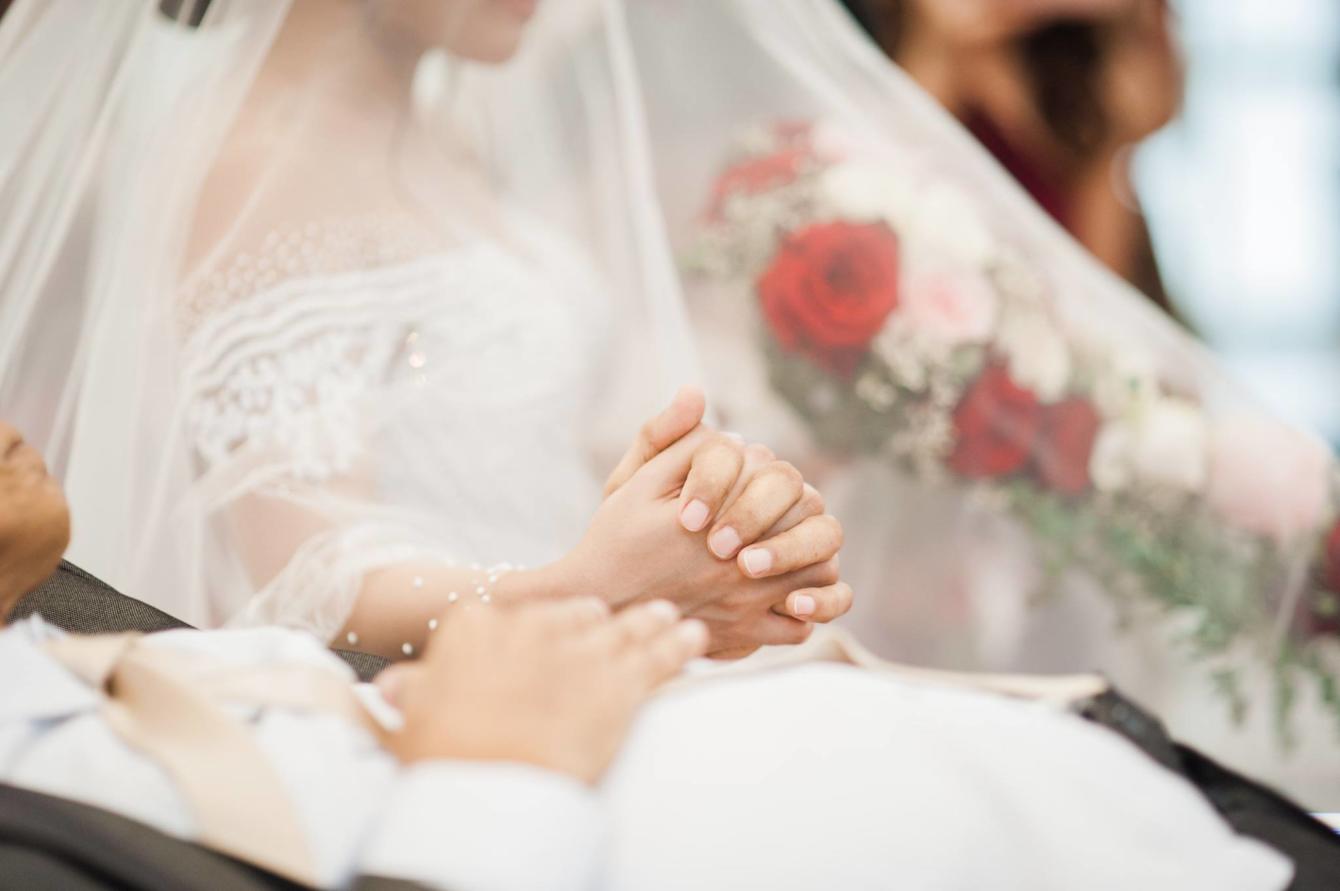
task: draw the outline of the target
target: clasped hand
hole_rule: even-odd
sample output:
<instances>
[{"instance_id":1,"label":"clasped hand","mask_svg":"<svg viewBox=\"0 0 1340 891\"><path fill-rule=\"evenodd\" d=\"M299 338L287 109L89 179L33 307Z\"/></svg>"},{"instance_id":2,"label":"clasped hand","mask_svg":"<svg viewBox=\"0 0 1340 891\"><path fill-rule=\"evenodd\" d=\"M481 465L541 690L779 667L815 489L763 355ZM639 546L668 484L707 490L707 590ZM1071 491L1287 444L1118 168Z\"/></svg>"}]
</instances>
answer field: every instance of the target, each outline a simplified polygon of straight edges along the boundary
<instances>
[{"instance_id":1,"label":"clasped hand","mask_svg":"<svg viewBox=\"0 0 1340 891\"><path fill-rule=\"evenodd\" d=\"M607 483L606 496L580 544L554 567L564 591L598 596L616 609L635 603L661 599L675 604L685 616L701 620L710 632L709 656L735 659L766 645L801 643L809 637L814 623L830 622L851 608L852 590L839 580L837 554L842 544L841 524L825 513L823 500L791 464L777 459L769 450L714 431L703 424L704 404L700 392L685 389L668 409L647 423Z\"/></svg>"}]
</instances>

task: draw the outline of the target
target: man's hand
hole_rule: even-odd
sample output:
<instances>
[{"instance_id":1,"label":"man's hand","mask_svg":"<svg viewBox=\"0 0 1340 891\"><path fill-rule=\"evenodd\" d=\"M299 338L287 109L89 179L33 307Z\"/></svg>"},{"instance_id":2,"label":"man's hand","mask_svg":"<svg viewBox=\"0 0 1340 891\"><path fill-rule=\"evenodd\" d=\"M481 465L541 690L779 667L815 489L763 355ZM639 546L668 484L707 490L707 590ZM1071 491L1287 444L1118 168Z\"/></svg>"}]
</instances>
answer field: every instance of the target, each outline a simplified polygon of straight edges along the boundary
<instances>
[{"instance_id":1,"label":"man's hand","mask_svg":"<svg viewBox=\"0 0 1340 891\"><path fill-rule=\"evenodd\" d=\"M68 510L58 483L50 476L40 454L24 442L17 430L0 421L0 626L19 598L54 572L69 540L70 532Z\"/></svg>"},{"instance_id":2,"label":"man's hand","mask_svg":"<svg viewBox=\"0 0 1340 891\"><path fill-rule=\"evenodd\" d=\"M404 726L386 742L390 751L406 763L436 759L520 762L567 774L589 784L597 781L617 753L637 708L663 683L678 674L687 662L704 654L708 635L701 622L681 620L674 606L662 601L633 606L613 618L600 600L580 598L501 609L455 610L444 619L420 662L388 669L379 685L404 714Z\"/></svg>"}]
</instances>

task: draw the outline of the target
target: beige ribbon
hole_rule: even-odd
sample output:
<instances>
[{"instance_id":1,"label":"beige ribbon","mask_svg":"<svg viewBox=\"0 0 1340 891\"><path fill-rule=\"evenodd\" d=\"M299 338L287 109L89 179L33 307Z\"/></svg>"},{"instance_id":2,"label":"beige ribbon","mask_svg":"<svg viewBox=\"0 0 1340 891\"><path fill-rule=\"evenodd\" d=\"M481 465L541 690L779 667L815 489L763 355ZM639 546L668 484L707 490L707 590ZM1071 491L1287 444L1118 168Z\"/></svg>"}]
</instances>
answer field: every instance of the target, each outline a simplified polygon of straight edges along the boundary
<instances>
[{"instance_id":1,"label":"beige ribbon","mask_svg":"<svg viewBox=\"0 0 1340 891\"><path fill-rule=\"evenodd\" d=\"M832 663L849 665L899 678L912 683L955 688L1067 707L1102 694L1111 687L1102 676L1088 674L1066 675L1014 675L953 672L909 666L881 659L866 649L843 629L829 627L817 630L806 643L797 646L764 648L754 655L737 662L717 665L700 674L690 674L672 683L667 689L675 689L711 680L814 663Z\"/></svg>"},{"instance_id":2,"label":"beige ribbon","mask_svg":"<svg viewBox=\"0 0 1340 891\"><path fill-rule=\"evenodd\" d=\"M318 878L309 846L280 778L257 743L250 728L219 705L223 701L256 706L278 706L340 715L376 733L381 729L355 698L348 679L311 665L230 666L200 655L141 645L139 634L64 637L47 645L47 652L77 676L106 695L104 711L109 723L127 744L146 754L168 773L196 819L200 844L305 884L316 885Z\"/></svg>"}]
</instances>

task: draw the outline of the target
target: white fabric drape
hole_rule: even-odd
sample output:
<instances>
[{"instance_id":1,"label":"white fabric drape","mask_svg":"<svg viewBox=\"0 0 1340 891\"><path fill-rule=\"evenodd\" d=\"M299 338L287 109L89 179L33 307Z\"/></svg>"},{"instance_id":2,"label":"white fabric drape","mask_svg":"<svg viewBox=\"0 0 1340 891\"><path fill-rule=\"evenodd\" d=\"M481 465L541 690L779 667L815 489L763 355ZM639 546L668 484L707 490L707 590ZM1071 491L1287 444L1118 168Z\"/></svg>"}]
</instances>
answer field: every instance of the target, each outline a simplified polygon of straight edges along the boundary
<instances>
[{"instance_id":1,"label":"white fabric drape","mask_svg":"<svg viewBox=\"0 0 1340 891\"><path fill-rule=\"evenodd\" d=\"M1319 802L1340 798L1340 775L1335 770L1338 550L1335 461L1316 437L1277 422L1225 375L1205 349L1087 255L1032 202L960 126L889 61L832 0L721 0L680 3L632 0L627 5L664 210L714 403L727 427L768 444L807 471L847 530L842 571L858 592L848 626L886 657L960 669L1106 672L1195 743Z\"/></svg>"},{"instance_id":2,"label":"white fabric drape","mask_svg":"<svg viewBox=\"0 0 1340 891\"><path fill-rule=\"evenodd\" d=\"M963 668L1105 671L1214 753L1308 793L1340 792L1333 756L1338 568L1326 562L1335 509L1332 459L1314 440L1260 413L1202 349L1082 253L827 0L608 0L542 4L516 59L491 67L426 49L455 35L431 34L423 45L386 40L377 4L214 0L199 28L165 20L150 1L20 0L0 23L0 407L42 446L66 484L75 513L74 558L113 583L198 624L278 622L329 635L340 627L369 572L414 561L539 563L556 557L581 534L608 459L674 386L692 379L699 352L723 423L803 464L848 527L843 569L858 590L857 630L885 656Z\"/></svg>"}]
</instances>

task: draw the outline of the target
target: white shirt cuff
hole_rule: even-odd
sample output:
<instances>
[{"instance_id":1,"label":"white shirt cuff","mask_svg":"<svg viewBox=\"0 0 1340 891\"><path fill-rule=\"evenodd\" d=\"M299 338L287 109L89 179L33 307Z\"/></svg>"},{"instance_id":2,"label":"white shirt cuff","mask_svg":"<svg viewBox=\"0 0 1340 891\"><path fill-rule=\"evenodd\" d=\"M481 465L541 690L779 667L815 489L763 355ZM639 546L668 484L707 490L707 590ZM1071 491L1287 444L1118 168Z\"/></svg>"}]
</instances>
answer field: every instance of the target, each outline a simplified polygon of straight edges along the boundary
<instances>
[{"instance_id":1,"label":"white shirt cuff","mask_svg":"<svg viewBox=\"0 0 1340 891\"><path fill-rule=\"evenodd\" d=\"M363 875L409 880L448 891L584 891L596 887L605 865L606 829L604 811L592 791L573 779L530 766L506 762L424 762L401 772L366 848L360 865Z\"/></svg>"}]
</instances>

